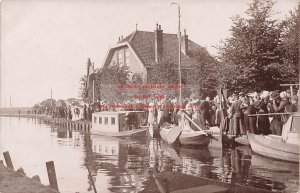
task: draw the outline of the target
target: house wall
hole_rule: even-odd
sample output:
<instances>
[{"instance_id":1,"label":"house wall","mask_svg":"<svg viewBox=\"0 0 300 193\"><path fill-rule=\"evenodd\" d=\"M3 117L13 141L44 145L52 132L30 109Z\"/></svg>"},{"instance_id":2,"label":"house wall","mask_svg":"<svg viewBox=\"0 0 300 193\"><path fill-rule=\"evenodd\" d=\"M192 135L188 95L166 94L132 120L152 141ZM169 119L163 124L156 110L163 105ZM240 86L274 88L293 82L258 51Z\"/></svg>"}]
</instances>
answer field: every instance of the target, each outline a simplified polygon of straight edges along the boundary
<instances>
[{"instance_id":1,"label":"house wall","mask_svg":"<svg viewBox=\"0 0 300 193\"><path fill-rule=\"evenodd\" d=\"M125 50L129 50L129 63L128 65L131 72L131 77L134 73L145 74L143 66L138 60L134 54L131 49L130 49L126 46L122 46L124 47L116 48L110 62L109 63L110 66L117 64L118 64L118 53L121 52L122 52L123 60L123 65L125 62Z\"/></svg>"}]
</instances>

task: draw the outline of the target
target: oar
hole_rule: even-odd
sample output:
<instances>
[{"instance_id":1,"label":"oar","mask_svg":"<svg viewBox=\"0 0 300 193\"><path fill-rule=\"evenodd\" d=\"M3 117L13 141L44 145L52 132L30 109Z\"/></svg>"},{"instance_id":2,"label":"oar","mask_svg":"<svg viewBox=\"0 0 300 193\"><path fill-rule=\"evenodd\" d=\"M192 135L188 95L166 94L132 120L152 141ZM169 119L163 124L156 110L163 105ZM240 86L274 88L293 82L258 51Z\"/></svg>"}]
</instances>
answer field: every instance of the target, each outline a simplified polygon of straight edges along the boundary
<instances>
[{"instance_id":1,"label":"oar","mask_svg":"<svg viewBox=\"0 0 300 193\"><path fill-rule=\"evenodd\" d=\"M192 122L190 123L192 123L201 131L203 131L206 136L208 136L206 132L201 128L189 117L184 113L185 117L190 121Z\"/></svg>"}]
</instances>

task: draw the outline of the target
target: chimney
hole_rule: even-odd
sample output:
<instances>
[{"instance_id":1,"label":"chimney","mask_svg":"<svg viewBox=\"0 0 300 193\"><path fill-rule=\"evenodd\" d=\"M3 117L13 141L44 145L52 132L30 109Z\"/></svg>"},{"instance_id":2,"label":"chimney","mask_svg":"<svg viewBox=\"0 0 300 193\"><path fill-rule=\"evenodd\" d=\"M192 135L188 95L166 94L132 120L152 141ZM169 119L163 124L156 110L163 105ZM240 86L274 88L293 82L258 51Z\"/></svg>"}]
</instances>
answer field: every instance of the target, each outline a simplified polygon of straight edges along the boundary
<instances>
[{"instance_id":1,"label":"chimney","mask_svg":"<svg viewBox=\"0 0 300 193\"><path fill-rule=\"evenodd\" d=\"M163 30L161 30L161 25L156 24L156 30L154 31L155 35L155 61L156 63L160 63L162 59L163 53Z\"/></svg>"},{"instance_id":2,"label":"chimney","mask_svg":"<svg viewBox=\"0 0 300 193\"><path fill-rule=\"evenodd\" d=\"M184 29L184 35L185 36L181 37L181 52L186 55L188 54L188 35L186 35L186 29Z\"/></svg>"}]
</instances>

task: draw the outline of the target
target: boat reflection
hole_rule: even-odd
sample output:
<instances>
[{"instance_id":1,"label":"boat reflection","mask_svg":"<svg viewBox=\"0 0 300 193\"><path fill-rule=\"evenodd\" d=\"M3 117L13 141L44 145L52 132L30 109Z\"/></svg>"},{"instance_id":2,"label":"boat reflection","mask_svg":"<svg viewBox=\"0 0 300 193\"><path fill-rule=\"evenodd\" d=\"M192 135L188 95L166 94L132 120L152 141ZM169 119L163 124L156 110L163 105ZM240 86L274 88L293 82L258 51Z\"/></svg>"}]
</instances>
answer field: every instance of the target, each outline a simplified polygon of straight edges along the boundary
<instances>
[{"instance_id":1,"label":"boat reflection","mask_svg":"<svg viewBox=\"0 0 300 193\"><path fill-rule=\"evenodd\" d=\"M90 174L88 178L91 185L95 184L95 187L101 187L101 190L106 189L112 192L138 192L144 189L144 183L147 179L148 175L148 160L143 158L147 155L147 150L145 144L138 140L114 138L115 137L108 137L92 135L85 135L86 152L85 165ZM102 186L105 184L99 182L103 181L103 176L107 183L105 188Z\"/></svg>"},{"instance_id":2,"label":"boat reflection","mask_svg":"<svg viewBox=\"0 0 300 193\"><path fill-rule=\"evenodd\" d=\"M237 184L250 186L267 190L283 190L287 192L297 192L299 185L299 166L296 164L275 161L252 154L251 148L246 146L241 146L233 148L190 147L180 146L171 146L158 139L152 139L122 138L92 135L81 133L62 128L54 128L50 130L55 134L55 138L60 145L73 145L83 149L84 153L82 168L87 172L87 182L89 185L86 191L91 191L95 190L103 192L138 192L143 191L147 192L146 188L152 181L151 174L154 170L161 173L166 172L175 172L197 177L203 177L229 183L233 185Z\"/></svg>"},{"instance_id":3,"label":"boat reflection","mask_svg":"<svg viewBox=\"0 0 300 193\"><path fill-rule=\"evenodd\" d=\"M299 164L297 163L286 162L274 160L260 156L260 155L253 154L251 160L251 171L252 175L259 177L260 179L264 179L267 181L267 185L273 188L274 189L285 189L286 192L294 192L296 193L299 187Z\"/></svg>"}]
</instances>

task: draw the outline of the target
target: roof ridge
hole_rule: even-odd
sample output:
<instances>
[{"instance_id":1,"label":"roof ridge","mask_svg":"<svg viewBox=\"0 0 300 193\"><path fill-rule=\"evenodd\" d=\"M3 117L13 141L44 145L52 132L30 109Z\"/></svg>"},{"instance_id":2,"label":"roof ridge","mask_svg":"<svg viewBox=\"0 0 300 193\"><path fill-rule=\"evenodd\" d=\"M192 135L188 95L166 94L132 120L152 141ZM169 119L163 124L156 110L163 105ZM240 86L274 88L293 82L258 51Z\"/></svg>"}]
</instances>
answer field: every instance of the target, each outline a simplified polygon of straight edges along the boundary
<instances>
[{"instance_id":1,"label":"roof ridge","mask_svg":"<svg viewBox=\"0 0 300 193\"><path fill-rule=\"evenodd\" d=\"M136 31L134 31L131 35L130 39L128 40L129 44L138 31L137 29Z\"/></svg>"}]
</instances>

